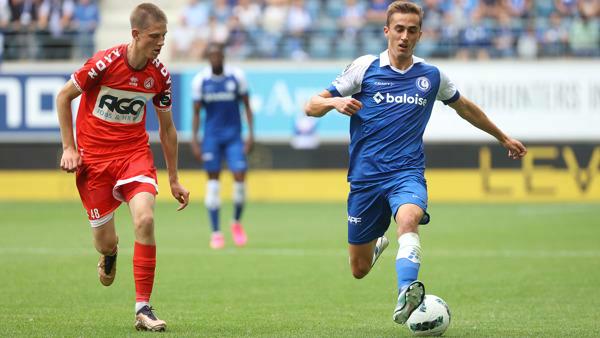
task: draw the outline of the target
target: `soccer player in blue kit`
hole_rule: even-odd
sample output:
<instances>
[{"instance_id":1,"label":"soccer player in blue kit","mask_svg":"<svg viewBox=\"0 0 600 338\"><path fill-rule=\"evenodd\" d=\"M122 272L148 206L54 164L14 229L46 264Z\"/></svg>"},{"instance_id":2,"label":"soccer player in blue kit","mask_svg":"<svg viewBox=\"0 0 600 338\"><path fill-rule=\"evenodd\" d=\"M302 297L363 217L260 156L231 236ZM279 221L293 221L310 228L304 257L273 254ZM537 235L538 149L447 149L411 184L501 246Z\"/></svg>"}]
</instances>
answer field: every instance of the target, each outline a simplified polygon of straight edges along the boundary
<instances>
[{"instance_id":1,"label":"soccer player in blue kit","mask_svg":"<svg viewBox=\"0 0 600 338\"><path fill-rule=\"evenodd\" d=\"M377 56L365 55L355 60L335 79L330 87L321 93L312 97L305 107L306 115L320 117L333 109L350 117L349 172L350 192L348 198L348 235L350 262L353 276L358 279L365 277L389 242L383 235L389 227L391 215L396 222L399 247L396 259L396 271L398 279L398 296L392 319L402 325L424 300L425 290L423 283L417 280L421 259L421 248L417 226L430 222L427 210L427 189L424 175L425 163L422 137L435 101L439 100L453 108L463 119L494 137L508 150L508 156L513 159L520 159L528 152L521 142L506 135L490 120L478 106L462 95L448 77L436 67L413 55L413 51L420 37L423 12L419 6L409 2L397 1L389 5L387 12L387 21L383 30L388 42L388 49Z\"/></svg>"},{"instance_id":2,"label":"soccer player in blue kit","mask_svg":"<svg viewBox=\"0 0 600 338\"><path fill-rule=\"evenodd\" d=\"M207 50L210 66L196 75L192 82L193 113L192 134L192 150L196 158L203 163L208 176L205 199L205 204L208 210L212 231L210 247L214 249L224 248L225 242L219 223L220 195L219 179L222 161L226 159L229 170L233 173L234 181L233 201L234 205L234 215L231 229L234 242L237 246L244 246L248 240L240 221L245 201L246 190L245 181L247 166L246 154L251 150L253 143L253 118L245 76L241 70L233 67L224 66L224 53L222 47L218 45L210 45ZM248 133L246 141L242 141L242 125L240 107L240 102L244 104L247 121ZM200 112L203 107L206 111L206 115L202 141L198 141L198 133L200 126Z\"/></svg>"}]
</instances>

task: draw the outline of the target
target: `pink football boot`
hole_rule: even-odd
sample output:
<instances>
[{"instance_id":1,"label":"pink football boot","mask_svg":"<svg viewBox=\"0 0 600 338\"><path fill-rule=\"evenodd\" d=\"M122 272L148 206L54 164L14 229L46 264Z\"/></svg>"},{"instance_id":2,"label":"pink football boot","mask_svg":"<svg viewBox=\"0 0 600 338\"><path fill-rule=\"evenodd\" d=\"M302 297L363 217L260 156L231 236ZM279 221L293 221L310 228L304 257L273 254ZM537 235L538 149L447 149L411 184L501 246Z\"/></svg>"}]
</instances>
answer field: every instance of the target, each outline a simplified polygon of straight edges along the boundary
<instances>
[{"instance_id":1,"label":"pink football boot","mask_svg":"<svg viewBox=\"0 0 600 338\"><path fill-rule=\"evenodd\" d=\"M221 249L224 247L225 243L223 234L220 232L215 232L211 234L210 247L213 249Z\"/></svg>"},{"instance_id":2,"label":"pink football boot","mask_svg":"<svg viewBox=\"0 0 600 338\"><path fill-rule=\"evenodd\" d=\"M232 233L234 242L238 247L240 247L244 246L247 242L247 237L243 228L240 222L236 222L232 223L231 228Z\"/></svg>"}]
</instances>

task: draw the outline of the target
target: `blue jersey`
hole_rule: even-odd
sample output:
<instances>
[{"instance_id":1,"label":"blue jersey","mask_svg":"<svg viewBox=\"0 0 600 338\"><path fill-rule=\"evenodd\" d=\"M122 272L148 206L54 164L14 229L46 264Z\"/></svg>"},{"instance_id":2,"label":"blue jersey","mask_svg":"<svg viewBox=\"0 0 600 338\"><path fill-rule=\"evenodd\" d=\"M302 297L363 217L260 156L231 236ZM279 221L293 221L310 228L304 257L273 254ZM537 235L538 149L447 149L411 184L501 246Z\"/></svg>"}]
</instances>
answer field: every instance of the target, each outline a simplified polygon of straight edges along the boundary
<instances>
[{"instance_id":1,"label":"blue jersey","mask_svg":"<svg viewBox=\"0 0 600 338\"><path fill-rule=\"evenodd\" d=\"M377 57L370 55L363 56L355 60L332 84L327 90L334 96L351 96L361 102L364 107L350 118L350 160L348 178L349 182L374 181L389 178L405 170L413 169L424 171L425 159L423 147L423 135L436 99L441 100L446 104L456 101L460 95L454 85L437 67L425 63L423 59L413 57L413 65L404 72L391 66L387 50Z\"/></svg>"},{"instance_id":2,"label":"blue jersey","mask_svg":"<svg viewBox=\"0 0 600 338\"><path fill-rule=\"evenodd\" d=\"M247 85L243 72L236 68L224 67L224 71L222 75L214 75L211 68L210 67L198 73L194 78L192 82L192 96L193 100L201 103L206 112L206 116L204 126L204 137L216 137L220 139L229 139L235 137L240 137L242 128L241 123L240 104L243 95L247 95Z\"/></svg>"}]
</instances>

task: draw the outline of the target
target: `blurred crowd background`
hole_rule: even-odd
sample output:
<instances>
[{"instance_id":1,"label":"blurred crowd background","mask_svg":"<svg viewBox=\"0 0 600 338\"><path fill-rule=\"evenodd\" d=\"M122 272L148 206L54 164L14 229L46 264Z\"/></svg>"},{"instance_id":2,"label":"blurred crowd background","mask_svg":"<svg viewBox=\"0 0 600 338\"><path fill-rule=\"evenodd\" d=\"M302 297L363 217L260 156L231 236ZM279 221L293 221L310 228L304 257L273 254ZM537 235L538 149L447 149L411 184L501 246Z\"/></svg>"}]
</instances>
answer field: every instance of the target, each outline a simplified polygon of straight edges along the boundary
<instances>
[{"instance_id":1,"label":"blurred crowd background","mask_svg":"<svg viewBox=\"0 0 600 338\"><path fill-rule=\"evenodd\" d=\"M170 60L192 61L201 58L208 43L221 43L227 46L228 56L239 59L324 59L341 58L350 59L363 54L378 53L387 47L381 28L385 23L389 0L177 0L170 2L168 49ZM600 0L421 0L417 1L424 9L423 36L415 54L422 57L477 59L569 57L600 57ZM120 1L110 0L0 0L0 58L4 60L53 60L83 59L91 56L98 46L98 31L102 28L103 12L113 13ZM118 19L123 27L128 26L129 6ZM128 42L128 36L121 36L122 42Z\"/></svg>"}]
</instances>

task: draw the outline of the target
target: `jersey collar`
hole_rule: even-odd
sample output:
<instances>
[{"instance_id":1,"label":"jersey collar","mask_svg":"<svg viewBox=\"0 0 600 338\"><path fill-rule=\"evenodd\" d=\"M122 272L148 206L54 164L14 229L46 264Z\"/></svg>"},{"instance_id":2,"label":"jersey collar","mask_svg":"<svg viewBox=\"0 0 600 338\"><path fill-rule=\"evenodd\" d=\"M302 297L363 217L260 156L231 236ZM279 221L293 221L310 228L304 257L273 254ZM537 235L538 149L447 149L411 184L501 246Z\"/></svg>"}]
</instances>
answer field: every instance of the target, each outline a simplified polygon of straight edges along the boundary
<instances>
[{"instance_id":1,"label":"jersey collar","mask_svg":"<svg viewBox=\"0 0 600 338\"><path fill-rule=\"evenodd\" d=\"M399 73L404 74L408 72L415 64L425 62L425 60L421 58L417 57L413 55L412 57L413 63L409 68L405 70L401 70L396 68L391 65L389 57L388 51L386 48L386 50L379 54L380 62L380 67L390 66L391 69Z\"/></svg>"}]
</instances>

